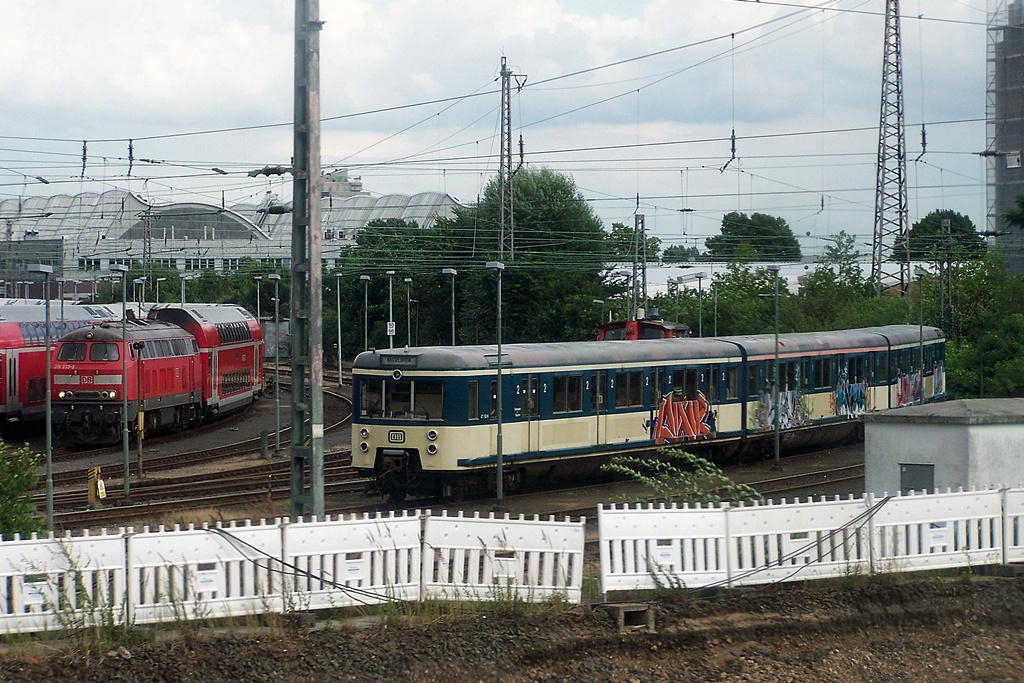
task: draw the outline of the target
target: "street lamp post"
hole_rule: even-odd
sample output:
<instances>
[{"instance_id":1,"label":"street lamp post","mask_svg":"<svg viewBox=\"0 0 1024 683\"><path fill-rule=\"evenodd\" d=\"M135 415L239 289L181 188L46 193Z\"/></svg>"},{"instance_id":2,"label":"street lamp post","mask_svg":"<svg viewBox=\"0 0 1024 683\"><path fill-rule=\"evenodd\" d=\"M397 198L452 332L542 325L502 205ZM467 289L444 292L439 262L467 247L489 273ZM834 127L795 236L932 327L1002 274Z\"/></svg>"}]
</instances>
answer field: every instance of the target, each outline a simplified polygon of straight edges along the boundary
<instances>
[{"instance_id":1,"label":"street lamp post","mask_svg":"<svg viewBox=\"0 0 1024 683\"><path fill-rule=\"evenodd\" d=\"M766 268L774 274L774 312L775 316L774 345L774 380L773 384L774 390L773 398L774 410L774 463L771 470L782 471L780 459L780 398L779 375L779 274L780 266L772 265Z\"/></svg>"},{"instance_id":2,"label":"street lamp post","mask_svg":"<svg viewBox=\"0 0 1024 683\"><path fill-rule=\"evenodd\" d=\"M45 445L46 467L46 505L47 529L52 532L54 527L54 519L52 445L52 370L51 347L50 314L50 276L53 271L53 266L40 264L27 267L28 272L41 273L44 277L45 301L45 326L44 330L45 346L45 370L46 374L45 385Z\"/></svg>"},{"instance_id":3,"label":"street lamp post","mask_svg":"<svg viewBox=\"0 0 1024 683\"><path fill-rule=\"evenodd\" d=\"M140 319L143 317L142 312L142 306L144 298L144 286L147 278L144 276L133 280L134 287L137 287L138 294L137 301L138 318Z\"/></svg>"},{"instance_id":4,"label":"street lamp post","mask_svg":"<svg viewBox=\"0 0 1024 683\"><path fill-rule=\"evenodd\" d=\"M442 268L442 274L451 276L451 331L452 347L456 346L456 328L455 305L455 278L457 274L457 270L453 268Z\"/></svg>"},{"instance_id":5,"label":"street lamp post","mask_svg":"<svg viewBox=\"0 0 1024 683\"><path fill-rule=\"evenodd\" d=\"M121 417L122 429L123 483L123 498L125 503L130 503L130 474L128 416L127 385L127 326L126 322L127 282L128 267L123 264L110 264L110 270L121 273L122 285L122 343L120 351L122 363L121 389L122 401L122 413Z\"/></svg>"},{"instance_id":6,"label":"street lamp post","mask_svg":"<svg viewBox=\"0 0 1024 683\"><path fill-rule=\"evenodd\" d=\"M702 280L707 275L703 272L699 272L694 275L698 283L698 337L703 337L702 326Z\"/></svg>"},{"instance_id":7,"label":"street lamp post","mask_svg":"<svg viewBox=\"0 0 1024 683\"><path fill-rule=\"evenodd\" d=\"M260 284L263 276L253 276L253 280L256 282L257 292L256 303L257 315L256 317L259 324L261 314L260 291Z\"/></svg>"},{"instance_id":8,"label":"street lamp post","mask_svg":"<svg viewBox=\"0 0 1024 683\"><path fill-rule=\"evenodd\" d=\"M924 269L919 268L914 271L918 279L919 299L919 363L920 385L920 401L923 402L924 396L924 373L923 340L923 278L926 273Z\"/></svg>"},{"instance_id":9,"label":"street lamp post","mask_svg":"<svg viewBox=\"0 0 1024 683\"><path fill-rule=\"evenodd\" d=\"M267 276L269 281L274 282L274 310L275 370L275 455L280 455L280 435L281 431L280 422L280 341L279 314L279 282L281 278L279 274L273 273Z\"/></svg>"},{"instance_id":10,"label":"street lamp post","mask_svg":"<svg viewBox=\"0 0 1024 683\"><path fill-rule=\"evenodd\" d=\"M718 295L717 288L718 282L717 278L712 281L713 296L714 306L714 328L713 332L715 337L719 336L718 335L718 329L717 325L718 321Z\"/></svg>"},{"instance_id":11,"label":"street lamp post","mask_svg":"<svg viewBox=\"0 0 1024 683\"><path fill-rule=\"evenodd\" d=\"M416 347L420 346L419 345L419 308L420 300L414 299L410 302L415 305L414 324L415 332L413 340Z\"/></svg>"},{"instance_id":12,"label":"street lamp post","mask_svg":"<svg viewBox=\"0 0 1024 683\"><path fill-rule=\"evenodd\" d=\"M679 319L679 294L680 284L682 280L681 276L676 278L671 278L667 281L674 287L675 295L675 312L674 321L678 323Z\"/></svg>"},{"instance_id":13,"label":"street lamp post","mask_svg":"<svg viewBox=\"0 0 1024 683\"><path fill-rule=\"evenodd\" d=\"M337 335L338 363L338 384L339 388L343 386L342 372L343 368L342 337L341 308L340 288L341 280L341 272L335 274L336 280L336 301L337 327L336 331Z\"/></svg>"},{"instance_id":14,"label":"street lamp post","mask_svg":"<svg viewBox=\"0 0 1024 683\"><path fill-rule=\"evenodd\" d=\"M411 307L410 290L412 279L411 277L405 277L404 280L406 287L407 315L407 346L411 347L412 345Z\"/></svg>"},{"instance_id":15,"label":"street lamp post","mask_svg":"<svg viewBox=\"0 0 1024 683\"><path fill-rule=\"evenodd\" d=\"M502 274L504 267L503 262L486 262L485 267L496 272L497 279L496 304L496 333L497 355L496 385L497 399L496 403L497 417L496 452L496 501L495 510L500 512L505 510L503 499L503 441L502 426L503 422L502 389L502 285Z\"/></svg>"},{"instance_id":16,"label":"street lamp post","mask_svg":"<svg viewBox=\"0 0 1024 683\"><path fill-rule=\"evenodd\" d=\"M57 328L63 331L64 311L65 286L68 280L64 278L57 278L55 282L59 283L60 291L60 322ZM46 295L49 299L49 288L48 286Z\"/></svg>"},{"instance_id":17,"label":"street lamp post","mask_svg":"<svg viewBox=\"0 0 1024 683\"><path fill-rule=\"evenodd\" d=\"M386 273L388 277L389 291L389 314L387 326L387 334L390 348L394 348L395 323L393 317L393 277L396 271L392 270L388 270Z\"/></svg>"},{"instance_id":18,"label":"street lamp post","mask_svg":"<svg viewBox=\"0 0 1024 683\"><path fill-rule=\"evenodd\" d=\"M364 305L363 309L364 317L364 351L368 351L368 285L370 280L370 276L365 274L359 276L364 285Z\"/></svg>"}]
</instances>

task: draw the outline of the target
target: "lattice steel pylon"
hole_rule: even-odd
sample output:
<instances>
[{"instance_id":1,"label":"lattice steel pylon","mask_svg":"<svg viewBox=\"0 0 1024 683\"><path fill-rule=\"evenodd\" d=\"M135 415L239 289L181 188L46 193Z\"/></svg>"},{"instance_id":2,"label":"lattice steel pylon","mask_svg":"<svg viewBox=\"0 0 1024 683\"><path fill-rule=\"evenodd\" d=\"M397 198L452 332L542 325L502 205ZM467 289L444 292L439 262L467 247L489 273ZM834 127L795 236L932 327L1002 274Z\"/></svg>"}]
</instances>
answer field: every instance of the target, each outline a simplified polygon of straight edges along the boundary
<instances>
[{"instance_id":1,"label":"lattice steel pylon","mask_svg":"<svg viewBox=\"0 0 1024 683\"><path fill-rule=\"evenodd\" d=\"M872 267L872 280L876 294L889 287L898 285L904 295L910 282L907 182L899 8L899 0L886 0L886 7L882 95L881 99ZM895 256L902 250L900 257Z\"/></svg>"}]
</instances>

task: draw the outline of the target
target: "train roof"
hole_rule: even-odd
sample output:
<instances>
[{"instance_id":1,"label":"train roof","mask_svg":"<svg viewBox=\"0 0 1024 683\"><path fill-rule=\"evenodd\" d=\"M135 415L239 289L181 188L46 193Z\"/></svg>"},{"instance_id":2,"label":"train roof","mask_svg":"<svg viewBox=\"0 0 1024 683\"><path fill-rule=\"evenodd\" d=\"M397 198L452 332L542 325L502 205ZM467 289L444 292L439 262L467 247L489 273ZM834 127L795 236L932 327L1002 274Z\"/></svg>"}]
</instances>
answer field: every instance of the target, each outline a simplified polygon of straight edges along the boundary
<instances>
[{"instance_id":1,"label":"train roof","mask_svg":"<svg viewBox=\"0 0 1024 683\"><path fill-rule=\"evenodd\" d=\"M188 336L187 332L180 327L164 321L152 320L129 319L123 332L128 339L135 340L178 338ZM68 333L61 338L60 342L93 341L122 341L122 325L120 320L109 322L105 322L84 326Z\"/></svg>"},{"instance_id":2,"label":"train roof","mask_svg":"<svg viewBox=\"0 0 1024 683\"><path fill-rule=\"evenodd\" d=\"M148 315L149 319L159 319L172 320L178 324L183 324L187 321L196 324L202 325L244 321L255 321L255 317L243 307L235 304L208 304L198 303L181 305L175 304L159 304L152 307Z\"/></svg>"},{"instance_id":3,"label":"train roof","mask_svg":"<svg viewBox=\"0 0 1024 683\"><path fill-rule=\"evenodd\" d=\"M63 319L72 321L91 320L120 320L120 310L110 306L101 304L85 304L81 305L68 305L63 308ZM0 306L0 322L45 322L45 307L32 304L11 304ZM59 302L51 302L50 315L51 322L58 322L61 318Z\"/></svg>"},{"instance_id":4,"label":"train roof","mask_svg":"<svg viewBox=\"0 0 1024 683\"><path fill-rule=\"evenodd\" d=\"M775 336L771 334L716 338L680 338L627 341L623 340L502 345L503 366L514 368L629 364L705 358L709 359L735 357L742 352L749 356L774 354ZM497 345L451 346L381 349L359 354L352 365L356 369L491 370L497 365ZM787 334L779 336L780 350L785 355L815 353L842 348L853 349L876 348L919 338L919 326L898 325L854 330ZM925 327L924 340L941 339L942 333L940 329Z\"/></svg>"}]
</instances>

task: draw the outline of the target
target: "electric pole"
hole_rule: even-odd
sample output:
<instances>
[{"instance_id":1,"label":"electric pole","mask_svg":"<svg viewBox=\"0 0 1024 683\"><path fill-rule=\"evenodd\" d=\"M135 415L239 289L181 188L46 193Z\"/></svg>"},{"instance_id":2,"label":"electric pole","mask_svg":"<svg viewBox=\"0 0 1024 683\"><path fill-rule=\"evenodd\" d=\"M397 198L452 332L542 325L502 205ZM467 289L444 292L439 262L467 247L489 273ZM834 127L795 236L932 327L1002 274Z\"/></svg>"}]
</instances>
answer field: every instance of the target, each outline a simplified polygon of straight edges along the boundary
<instances>
[{"instance_id":1,"label":"electric pole","mask_svg":"<svg viewBox=\"0 0 1024 683\"><path fill-rule=\"evenodd\" d=\"M910 247L909 242L906 161L899 7L899 0L886 0L886 10L882 91L880 115L872 270L872 279L876 294L880 294L886 281L898 281L902 295L906 295L910 280Z\"/></svg>"},{"instance_id":2,"label":"electric pole","mask_svg":"<svg viewBox=\"0 0 1024 683\"><path fill-rule=\"evenodd\" d=\"M293 355L292 420L290 445L291 461L291 516L302 517L308 505L315 520L323 520L325 512L323 466L324 431L323 410L322 272L321 256L322 240L320 213L320 169L319 32L323 24L319 20L319 0L295 0L294 112L293 139L294 146L290 316ZM309 489L305 485L305 470L308 463L310 474Z\"/></svg>"}]
</instances>

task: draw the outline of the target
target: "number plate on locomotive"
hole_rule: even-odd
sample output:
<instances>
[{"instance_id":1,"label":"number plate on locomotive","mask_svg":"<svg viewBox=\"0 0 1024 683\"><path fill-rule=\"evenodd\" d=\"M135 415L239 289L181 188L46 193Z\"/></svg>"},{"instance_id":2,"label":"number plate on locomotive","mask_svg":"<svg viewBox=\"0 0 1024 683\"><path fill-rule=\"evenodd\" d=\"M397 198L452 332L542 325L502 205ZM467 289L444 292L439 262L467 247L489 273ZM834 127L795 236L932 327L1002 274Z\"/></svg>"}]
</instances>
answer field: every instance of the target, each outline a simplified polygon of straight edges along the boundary
<instances>
[{"instance_id":1,"label":"number plate on locomotive","mask_svg":"<svg viewBox=\"0 0 1024 683\"><path fill-rule=\"evenodd\" d=\"M404 443L405 439L405 432L398 430L390 430L388 433L388 443L399 444Z\"/></svg>"}]
</instances>

